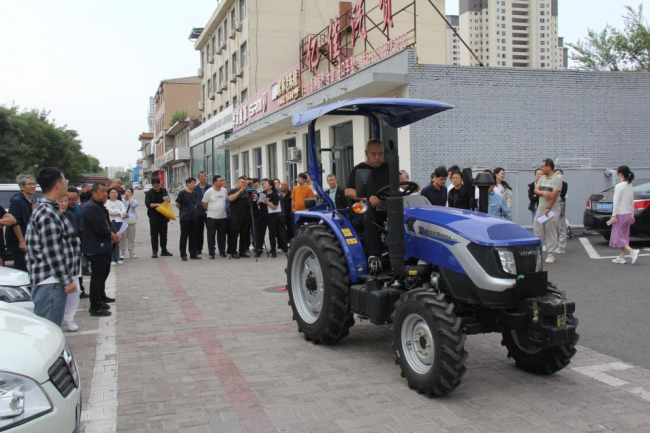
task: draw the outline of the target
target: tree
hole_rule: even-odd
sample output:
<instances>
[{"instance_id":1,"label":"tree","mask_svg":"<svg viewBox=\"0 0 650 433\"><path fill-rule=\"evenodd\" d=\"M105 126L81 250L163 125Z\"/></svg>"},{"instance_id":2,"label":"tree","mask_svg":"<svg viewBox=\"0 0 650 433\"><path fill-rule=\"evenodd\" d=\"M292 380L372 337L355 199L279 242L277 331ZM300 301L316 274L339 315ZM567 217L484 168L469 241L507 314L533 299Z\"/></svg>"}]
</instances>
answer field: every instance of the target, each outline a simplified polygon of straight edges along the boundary
<instances>
[{"instance_id":1,"label":"tree","mask_svg":"<svg viewBox=\"0 0 650 433\"><path fill-rule=\"evenodd\" d=\"M170 127L174 125L176 122L184 120L189 116L189 114L187 110L177 110L172 116L171 121L170 119L169 125Z\"/></svg>"},{"instance_id":2,"label":"tree","mask_svg":"<svg viewBox=\"0 0 650 433\"><path fill-rule=\"evenodd\" d=\"M21 173L27 173L34 174L41 167L52 166L57 167L63 171L67 179L73 182L79 181L82 173L100 171L99 162L96 158L84 153L77 132L64 126L57 126L48 119L50 113L44 110L20 111L19 107L15 106L10 107L0 106L0 155L2 155L2 165L0 165L0 182L14 182L17 175Z\"/></svg>"},{"instance_id":3,"label":"tree","mask_svg":"<svg viewBox=\"0 0 650 433\"><path fill-rule=\"evenodd\" d=\"M609 25L599 32L588 28L588 34L584 41L580 40L575 44L566 44L575 51L571 53L571 59L577 63L577 69L592 71L637 71L650 72L650 26L645 20L643 14L643 5L639 5L638 10L634 10L631 6L626 6L627 13L624 18L625 28L622 32Z\"/></svg>"}]
</instances>

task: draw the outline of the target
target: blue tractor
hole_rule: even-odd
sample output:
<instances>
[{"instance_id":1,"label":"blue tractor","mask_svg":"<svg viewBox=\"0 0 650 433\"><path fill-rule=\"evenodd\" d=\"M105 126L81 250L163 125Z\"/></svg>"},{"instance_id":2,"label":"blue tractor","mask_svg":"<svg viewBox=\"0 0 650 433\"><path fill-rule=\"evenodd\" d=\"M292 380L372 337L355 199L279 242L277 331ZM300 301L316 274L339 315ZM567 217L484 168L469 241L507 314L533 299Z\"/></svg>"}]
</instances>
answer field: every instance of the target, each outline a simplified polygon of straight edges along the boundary
<instances>
[{"instance_id":1,"label":"blue tractor","mask_svg":"<svg viewBox=\"0 0 650 433\"><path fill-rule=\"evenodd\" d=\"M294 126L308 125L309 172L323 204L308 203L308 209L295 214L295 234L288 257L287 288L294 319L307 340L317 344L334 344L348 335L356 314L376 325L392 324L396 360L410 388L429 396L443 396L458 387L465 370L467 335L494 332L502 333L502 343L518 367L535 374L552 374L567 366L576 352L578 318L574 317L575 305L550 283L543 268L540 240L518 225L486 214L487 190L491 177L487 182L479 175L473 183L481 189L480 213L430 205L426 197L412 194L418 186L411 182L400 182L398 148L390 143L387 156L390 183L375 194L387 204L387 223L379 228L385 252L382 257L383 271L369 271L362 233L364 205L358 202L347 209L336 209L328 194L324 194L320 184L321 175L315 145L316 120L323 115L362 115L370 120L373 137L380 138L380 119L392 128L399 128L454 107L434 101L391 98L357 98L313 108L292 116ZM356 180L357 197L364 197L370 170L358 170Z\"/></svg>"}]
</instances>

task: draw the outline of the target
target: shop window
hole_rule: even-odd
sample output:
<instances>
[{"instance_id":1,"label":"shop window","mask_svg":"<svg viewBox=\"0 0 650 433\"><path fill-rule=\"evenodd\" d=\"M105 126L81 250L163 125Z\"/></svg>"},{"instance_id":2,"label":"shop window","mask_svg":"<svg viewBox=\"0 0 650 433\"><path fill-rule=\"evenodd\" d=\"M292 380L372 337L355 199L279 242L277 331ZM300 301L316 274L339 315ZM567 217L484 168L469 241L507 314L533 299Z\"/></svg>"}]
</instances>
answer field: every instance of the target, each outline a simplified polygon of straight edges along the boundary
<instances>
[{"instance_id":1,"label":"shop window","mask_svg":"<svg viewBox=\"0 0 650 433\"><path fill-rule=\"evenodd\" d=\"M239 155L237 154L238 155L233 155L232 160L232 168L233 172L232 185L236 184L237 180L240 176Z\"/></svg>"},{"instance_id":2,"label":"shop window","mask_svg":"<svg viewBox=\"0 0 650 433\"><path fill-rule=\"evenodd\" d=\"M250 177L251 171L250 173L250 168L249 151L245 151L247 152L242 152L242 159L241 163L242 167L242 175L245 176Z\"/></svg>"},{"instance_id":3,"label":"shop window","mask_svg":"<svg viewBox=\"0 0 650 433\"><path fill-rule=\"evenodd\" d=\"M262 147L253 149L254 165L255 170L254 171L254 177L261 180L263 177L263 166L262 151Z\"/></svg>"},{"instance_id":4,"label":"shop window","mask_svg":"<svg viewBox=\"0 0 650 433\"><path fill-rule=\"evenodd\" d=\"M296 138L291 138L283 141L284 153L284 158L286 162L285 167L284 180L286 180L292 188L296 184L296 180L298 172L298 166L296 161L288 161L288 149L292 147L296 147Z\"/></svg>"},{"instance_id":5,"label":"shop window","mask_svg":"<svg viewBox=\"0 0 650 433\"><path fill-rule=\"evenodd\" d=\"M267 146L268 176L270 180L277 178L277 147L276 143L272 143Z\"/></svg>"}]
</instances>

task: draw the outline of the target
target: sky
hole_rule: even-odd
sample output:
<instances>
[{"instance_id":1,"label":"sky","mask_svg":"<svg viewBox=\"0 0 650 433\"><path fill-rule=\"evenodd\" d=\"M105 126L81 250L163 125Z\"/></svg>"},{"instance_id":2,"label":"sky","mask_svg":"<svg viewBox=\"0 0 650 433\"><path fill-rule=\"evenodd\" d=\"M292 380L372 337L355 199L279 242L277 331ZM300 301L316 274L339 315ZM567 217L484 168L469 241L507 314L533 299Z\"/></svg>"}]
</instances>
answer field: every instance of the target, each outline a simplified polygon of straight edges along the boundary
<instances>
[{"instance_id":1,"label":"sky","mask_svg":"<svg viewBox=\"0 0 650 433\"><path fill-rule=\"evenodd\" d=\"M199 64L199 54L188 39L191 28L205 26L216 6L217 0L185 0L181 2L166 0L117 0L101 2L90 0L0 0L0 105L17 105L23 109L46 108L58 125L66 125L80 134L84 151L98 158L102 166L133 166L140 157L138 135L148 130L147 119L149 97L154 94L161 80L195 75ZM625 4L637 7L641 0L559 0L559 32L566 42L574 42L586 35L588 28L601 29L608 23L622 29ZM446 0L446 14L458 14L458 0Z\"/></svg>"}]
</instances>

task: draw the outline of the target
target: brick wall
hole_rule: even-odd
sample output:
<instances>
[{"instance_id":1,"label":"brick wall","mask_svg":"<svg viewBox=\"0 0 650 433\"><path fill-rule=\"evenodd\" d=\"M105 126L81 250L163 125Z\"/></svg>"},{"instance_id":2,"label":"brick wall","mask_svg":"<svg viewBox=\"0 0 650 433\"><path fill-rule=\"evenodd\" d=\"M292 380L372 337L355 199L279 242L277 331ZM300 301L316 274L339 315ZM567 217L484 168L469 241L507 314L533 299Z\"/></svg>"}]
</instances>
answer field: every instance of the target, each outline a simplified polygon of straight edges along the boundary
<instances>
[{"instance_id":1,"label":"brick wall","mask_svg":"<svg viewBox=\"0 0 650 433\"><path fill-rule=\"evenodd\" d=\"M411 125L411 170L416 181L425 181L436 166L458 164L462 167L472 165L493 167L501 166L509 170L523 170L539 165L543 158L562 158L589 157L593 166L616 166L620 164L650 167L650 73L596 73L572 71L549 71L525 69L465 67L437 65L415 65L415 54L412 50L409 54L409 90L411 98L431 99L453 104L456 108Z\"/></svg>"}]
</instances>

